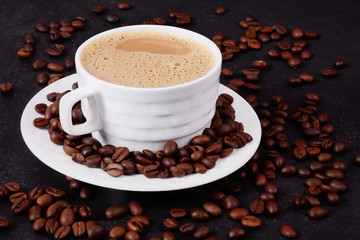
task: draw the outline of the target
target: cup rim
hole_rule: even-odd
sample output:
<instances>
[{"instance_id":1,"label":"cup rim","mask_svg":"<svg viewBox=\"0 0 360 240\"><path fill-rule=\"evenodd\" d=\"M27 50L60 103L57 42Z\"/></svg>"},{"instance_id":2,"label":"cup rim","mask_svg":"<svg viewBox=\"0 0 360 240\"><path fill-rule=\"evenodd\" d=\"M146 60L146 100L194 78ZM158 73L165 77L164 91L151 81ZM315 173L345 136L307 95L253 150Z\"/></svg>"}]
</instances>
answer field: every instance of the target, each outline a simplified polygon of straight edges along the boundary
<instances>
[{"instance_id":1,"label":"cup rim","mask_svg":"<svg viewBox=\"0 0 360 240\"><path fill-rule=\"evenodd\" d=\"M87 78L97 83L106 85L106 86L130 90L135 91L143 92L156 91L166 91L176 89L186 88L196 84L203 81L220 70L222 62L222 58L221 53L219 49L213 41L206 37L196 32L189 30L177 27L170 26L152 25L130 25L132 26L127 26L116 28L99 33L91 37L81 44L76 51L75 58L76 71L78 74L80 70L88 75ZM201 41L195 40L208 47L213 54L215 59L215 64L211 70L208 73L201 77L186 83L164 87L148 88L130 87L117 84L105 81L89 73L82 65L80 58L82 52L87 45L93 41L105 35L113 33L121 32L144 31L156 31L165 32L167 29L171 29L171 34L180 35L181 37L181 33L186 33L190 35L196 36L201 39ZM191 39L191 36L186 36Z\"/></svg>"}]
</instances>

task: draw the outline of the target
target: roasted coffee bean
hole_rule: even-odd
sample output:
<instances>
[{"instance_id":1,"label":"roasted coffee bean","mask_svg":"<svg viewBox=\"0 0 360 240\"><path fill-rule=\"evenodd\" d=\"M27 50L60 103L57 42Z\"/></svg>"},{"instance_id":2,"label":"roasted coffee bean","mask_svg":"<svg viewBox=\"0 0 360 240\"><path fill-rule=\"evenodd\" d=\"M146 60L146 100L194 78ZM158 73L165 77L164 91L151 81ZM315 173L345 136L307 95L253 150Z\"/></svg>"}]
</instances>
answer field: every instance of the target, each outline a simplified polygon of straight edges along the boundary
<instances>
[{"instance_id":1,"label":"roasted coffee bean","mask_svg":"<svg viewBox=\"0 0 360 240\"><path fill-rule=\"evenodd\" d=\"M46 52L48 55L56 57L56 56L60 56L62 53L63 52L56 49L54 49L50 48L52 49L47 49Z\"/></svg>"},{"instance_id":2,"label":"roasted coffee bean","mask_svg":"<svg viewBox=\"0 0 360 240\"><path fill-rule=\"evenodd\" d=\"M183 169L173 166L171 166L170 169L171 174L175 177L181 177L185 176L186 173L185 172Z\"/></svg>"},{"instance_id":3,"label":"roasted coffee bean","mask_svg":"<svg viewBox=\"0 0 360 240\"><path fill-rule=\"evenodd\" d=\"M281 168L281 173L286 176L290 176L293 175L297 173L297 168L293 165L286 165Z\"/></svg>"},{"instance_id":4,"label":"roasted coffee bean","mask_svg":"<svg viewBox=\"0 0 360 240\"><path fill-rule=\"evenodd\" d=\"M266 202L267 201L275 199L275 195L272 193L266 192L262 192L261 194L260 192L259 199L260 199Z\"/></svg>"},{"instance_id":5,"label":"roasted coffee bean","mask_svg":"<svg viewBox=\"0 0 360 240\"><path fill-rule=\"evenodd\" d=\"M305 182L306 186L320 186L322 184L322 180L316 177L311 177L313 178L308 178Z\"/></svg>"},{"instance_id":6,"label":"roasted coffee bean","mask_svg":"<svg viewBox=\"0 0 360 240\"><path fill-rule=\"evenodd\" d=\"M224 68L224 69L221 70L221 73L224 77L228 78L233 76L234 74L234 72L232 70Z\"/></svg>"},{"instance_id":7,"label":"roasted coffee bean","mask_svg":"<svg viewBox=\"0 0 360 240\"><path fill-rule=\"evenodd\" d=\"M308 191L309 194L315 196L317 196L321 194L322 192L322 191L319 187L315 186L309 186Z\"/></svg>"},{"instance_id":8,"label":"roasted coffee bean","mask_svg":"<svg viewBox=\"0 0 360 240\"><path fill-rule=\"evenodd\" d=\"M98 6L92 9L92 12L96 14L101 14L105 11L106 7L102 5L101 5L99 6Z\"/></svg>"},{"instance_id":9,"label":"roasted coffee bean","mask_svg":"<svg viewBox=\"0 0 360 240\"><path fill-rule=\"evenodd\" d=\"M277 44L277 45L281 50L285 50L285 51L290 49L291 48L291 44L289 42L285 41L279 41Z\"/></svg>"},{"instance_id":10,"label":"roasted coffee bean","mask_svg":"<svg viewBox=\"0 0 360 240\"><path fill-rule=\"evenodd\" d=\"M63 198L66 194L67 193L63 191L63 190L52 187L48 187L47 189L46 187L46 193L50 194L54 197L58 199L59 198Z\"/></svg>"},{"instance_id":11,"label":"roasted coffee bean","mask_svg":"<svg viewBox=\"0 0 360 240\"><path fill-rule=\"evenodd\" d=\"M346 144L344 142L340 141L336 142L335 141L334 148L334 153L337 154L341 154L346 152L347 148Z\"/></svg>"},{"instance_id":12,"label":"roasted coffee bean","mask_svg":"<svg viewBox=\"0 0 360 240\"><path fill-rule=\"evenodd\" d=\"M247 42L247 46L251 49L260 49L261 47L261 45L259 41L255 39L251 39Z\"/></svg>"},{"instance_id":13,"label":"roasted coffee bean","mask_svg":"<svg viewBox=\"0 0 360 240\"><path fill-rule=\"evenodd\" d=\"M80 218L85 221L91 219L93 216L94 215L92 209L91 210L90 206L81 206L79 209L78 213Z\"/></svg>"},{"instance_id":14,"label":"roasted coffee bean","mask_svg":"<svg viewBox=\"0 0 360 240\"><path fill-rule=\"evenodd\" d=\"M21 192L16 192L18 193L15 193L11 195L10 195L9 199L11 203L13 203L19 199L22 198L27 199L27 195L25 193Z\"/></svg>"},{"instance_id":15,"label":"roasted coffee bean","mask_svg":"<svg viewBox=\"0 0 360 240\"><path fill-rule=\"evenodd\" d=\"M344 60L340 59L337 59L334 64L336 66L334 67L341 68L345 65L345 64Z\"/></svg>"},{"instance_id":16,"label":"roasted coffee bean","mask_svg":"<svg viewBox=\"0 0 360 240\"><path fill-rule=\"evenodd\" d=\"M327 171L326 169L325 175L330 178L332 179L336 179L340 180L344 179L345 176L344 175L340 170L334 169L328 169Z\"/></svg>"},{"instance_id":17,"label":"roasted coffee bean","mask_svg":"<svg viewBox=\"0 0 360 240\"><path fill-rule=\"evenodd\" d=\"M92 225L91 227L87 228L87 235L90 240L95 240L102 239L105 235L106 231L104 227L105 226L99 225Z\"/></svg>"},{"instance_id":18,"label":"roasted coffee bean","mask_svg":"<svg viewBox=\"0 0 360 240\"><path fill-rule=\"evenodd\" d=\"M209 213L214 216L221 216L222 212L221 208L216 204L212 202L208 201L207 201L203 204L203 208Z\"/></svg>"},{"instance_id":19,"label":"roasted coffee bean","mask_svg":"<svg viewBox=\"0 0 360 240\"><path fill-rule=\"evenodd\" d=\"M57 239L66 239L71 233L71 227L69 226L63 226L58 229L57 230L54 234L54 238Z\"/></svg>"},{"instance_id":20,"label":"roasted coffee bean","mask_svg":"<svg viewBox=\"0 0 360 240\"><path fill-rule=\"evenodd\" d=\"M283 224L280 228L280 232L283 236L287 238L291 238L292 239L297 237L297 233L296 231L291 225L287 224Z\"/></svg>"},{"instance_id":21,"label":"roasted coffee bean","mask_svg":"<svg viewBox=\"0 0 360 240\"><path fill-rule=\"evenodd\" d=\"M337 161L333 162L332 166L333 168L341 171L344 172L347 170L347 166L344 162L340 161Z\"/></svg>"},{"instance_id":22,"label":"roasted coffee bean","mask_svg":"<svg viewBox=\"0 0 360 240\"><path fill-rule=\"evenodd\" d=\"M35 118L33 121L33 125L38 128L45 128L49 125L49 121L47 119L40 117L39 118Z\"/></svg>"},{"instance_id":23,"label":"roasted coffee bean","mask_svg":"<svg viewBox=\"0 0 360 240\"><path fill-rule=\"evenodd\" d=\"M239 240L244 239L246 234L245 230L241 227L234 227L230 229L227 233L227 239L232 240Z\"/></svg>"},{"instance_id":24,"label":"roasted coffee bean","mask_svg":"<svg viewBox=\"0 0 360 240\"><path fill-rule=\"evenodd\" d=\"M43 24L36 24L35 26L35 30L39 31L37 32L41 32L43 33L48 32L49 28L47 25Z\"/></svg>"},{"instance_id":25,"label":"roasted coffee bean","mask_svg":"<svg viewBox=\"0 0 360 240\"><path fill-rule=\"evenodd\" d=\"M323 163L319 162L314 162L310 163L309 167L312 172L322 172L320 171L324 170L325 167Z\"/></svg>"},{"instance_id":26,"label":"roasted coffee bean","mask_svg":"<svg viewBox=\"0 0 360 240\"><path fill-rule=\"evenodd\" d=\"M300 55L302 59L307 60L311 58L311 52L308 50L305 50L301 51Z\"/></svg>"},{"instance_id":27,"label":"roasted coffee bean","mask_svg":"<svg viewBox=\"0 0 360 240\"><path fill-rule=\"evenodd\" d=\"M95 155L91 155L87 157L86 158L86 165L89 167L93 168L98 167L100 163L102 158L101 157L100 155L94 154Z\"/></svg>"},{"instance_id":28,"label":"roasted coffee bean","mask_svg":"<svg viewBox=\"0 0 360 240\"><path fill-rule=\"evenodd\" d=\"M143 215L143 208L141 204L139 202L135 201L131 201L128 206L131 213L136 216L139 215Z\"/></svg>"},{"instance_id":29,"label":"roasted coffee bean","mask_svg":"<svg viewBox=\"0 0 360 240\"><path fill-rule=\"evenodd\" d=\"M260 187L265 186L267 184L267 180L264 174L260 173L258 173L255 175L254 182L255 186Z\"/></svg>"},{"instance_id":30,"label":"roasted coffee bean","mask_svg":"<svg viewBox=\"0 0 360 240\"><path fill-rule=\"evenodd\" d=\"M109 14L106 16L106 20L108 23L115 24L116 24L120 22L120 17L116 14Z\"/></svg>"},{"instance_id":31,"label":"roasted coffee bean","mask_svg":"<svg viewBox=\"0 0 360 240\"><path fill-rule=\"evenodd\" d=\"M233 58L233 54L234 53L230 52L224 51L226 52L222 52L222 60L229 60Z\"/></svg>"},{"instance_id":32,"label":"roasted coffee bean","mask_svg":"<svg viewBox=\"0 0 360 240\"><path fill-rule=\"evenodd\" d=\"M249 211L247 209L243 208L236 208L232 209L229 213L229 216L232 220L239 221L245 216L249 215Z\"/></svg>"},{"instance_id":33,"label":"roasted coffee bean","mask_svg":"<svg viewBox=\"0 0 360 240\"><path fill-rule=\"evenodd\" d=\"M33 44L28 43L27 45L26 43L22 49L19 49L22 51L24 50L21 50L24 49L30 52L30 55L28 56L31 56L31 53L35 52L36 49L35 48ZM23 52L23 54L27 55L29 53Z\"/></svg>"},{"instance_id":34,"label":"roasted coffee bean","mask_svg":"<svg viewBox=\"0 0 360 240\"><path fill-rule=\"evenodd\" d=\"M209 217L209 213L204 210L200 209L195 209L191 211L190 215L191 219L195 220L196 221L206 221L208 220L210 216Z\"/></svg>"},{"instance_id":35,"label":"roasted coffee bean","mask_svg":"<svg viewBox=\"0 0 360 240\"><path fill-rule=\"evenodd\" d=\"M300 78L305 82L314 82L315 78L314 76L308 73L303 73L299 75L299 79Z\"/></svg>"},{"instance_id":36,"label":"roasted coffee bean","mask_svg":"<svg viewBox=\"0 0 360 240\"><path fill-rule=\"evenodd\" d=\"M40 232L44 230L45 229L45 225L47 221L45 218L40 218L36 220L33 224L32 228L34 232Z\"/></svg>"},{"instance_id":37,"label":"roasted coffee bean","mask_svg":"<svg viewBox=\"0 0 360 240\"><path fill-rule=\"evenodd\" d=\"M278 214L280 210L280 208L278 204L275 200L270 200L266 202L266 207L265 205L266 210L269 215L273 215L273 216Z\"/></svg>"},{"instance_id":38,"label":"roasted coffee bean","mask_svg":"<svg viewBox=\"0 0 360 240\"><path fill-rule=\"evenodd\" d=\"M166 19L161 17L156 17L153 19L153 23L154 22L157 24L162 25L166 24Z\"/></svg>"},{"instance_id":39,"label":"roasted coffee bean","mask_svg":"<svg viewBox=\"0 0 360 240\"><path fill-rule=\"evenodd\" d=\"M193 163L194 171L194 172L198 173L203 174L207 172L207 167L202 163L195 163L194 165Z\"/></svg>"},{"instance_id":40,"label":"roasted coffee bean","mask_svg":"<svg viewBox=\"0 0 360 240\"><path fill-rule=\"evenodd\" d=\"M79 195L81 199L86 200L90 199L91 195L91 190L89 186L83 186L80 191L80 194Z\"/></svg>"},{"instance_id":41,"label":"roasted coffee bean","mask_svg":"<svg viewBox=\"0 0 360 240\"><path fill-rule=\"evenodd\" d=\"M264 33L260 33L259 35L258 33L258 38L261 42L266 43L270 42L271 40L270 36L268 34Z\"/></svg>"},{"instance_id":42,"label":"roasted coffee bean","mask_svg":"<svg viewBox=\"0 0 360 240\"><path fill-rule=\"evenodd\" d=\"M178 148L177 142L169 140L171 141L167 141L166 144L165 144L163 149L165 156L173 156L176 152L177 154Z\"/></svg>"},{"instance_id":43,"label":"roasted coffee bean","mask_svg":"<svg viewBox=\"0 0 360 240\"><path fill-rule=\"evenodd\" d=\"M261 219L260 219L256 217L251 215L247 215L242 218L241 223L244 227L251 228L255 228L260 227L262 223Z\"/></svg>"},{"instance_id":44,"label":"roasted coffee bean","mask_svg":"<svg viewBox=\"0 0 360 240\"><path fill-rule=\"evenodd\" d=\"M35 205L31 207L28 212L28 218L30 222L34 222L41 217L41 208L39 206Z\"/></svg>"},{"instance_id":45,"label":"roasted coffee bean","mask_svg":"<svg viewBox=\"0 0 360 240\"><path fill-rule=\"evenodd\" d=\"M45 228L46 232L47 232L53 235L57 230L60 226L60 224L57 220L53 219L49 219L49 221L48 219L45 225Z\"/></svg>"},{"instance_id":46,"label":"roasted coffee bean","mask_svg":"<svg viewBox=\"0 0 360 240\"><path fill-rule=\"evenodd\" d=\"M178 228L179 224L176 219L172 218L167 218L163 220L163 225L166 229L170 230L174 230L174 229Z\"/></svg>"},{"instance_id":47,"label":"roasted coffee bean","mask_svg":"<svg viewBox=\"0 0 360 240\"><path fill-rule=\"evenodd\" d=\"M36 80L38 84L44 85L48 83L49 79L49 75L45 73L39 73L37 76ZM44 112L45 114L45 111Z\"/></svg>"},{"instance_id":48,"label":"roasted coffee bean","mask_svg":"<svg viewBox=\"0 0 360 240\"><path fill-rule=\"evenodd\" d=\"M293 30L291 34L292 38L296 40L301 38L305 35L304 34L303 30L296 28L294 29Z\"/></svg>"},{"instance_id":49,"label":"roasted coffee bean","mask_svg":"<svg viewBox=\"0 0 360 240\"><path fill-rule=\"evenodd\" d=\"M51 205L50 205L46 211L46 218L49 219L57 219L60 215L63 209L62 208L59 204L55 203Z\"/></svg>"},{"instance_id":50,"label":"roasted coffee bean","mask_svg":"<svg viewBox=\"0 0 360 240\"><path fill-rule=\"evenodd\" d=\"M298 168L298 175L303 178L309 178L311 175L311 171L307 168ZM310 168L311 170L311 165Z\"/></svg>"},{"instance_id":51,"label":"roasted coffee bean","mask_svg":"<svg viewBox=\"0 0 360 240\"><path fill-rule=\"evenodd\" d=\"M60 145L62 145L64 141L65 137L60 133L56 131L52 131L50 134L50 140L54 143Z\"/></svg>"},{"instance_id":52,"label":"roasted coffee bean","mask_svg":"<svg viewBox=\"0 0 360 240\"><path fill-rule=\"evenodd\" d=\"M68 59L67 61L66 59L64 66L65 64L65 68L69 70L74 69L75 65L75 61L72 59Z\"/></svg>"},{"instance_id":53,"label":"roasted coffee bean","mask_svg":"<svg viewBox=\"0 0 360 240\"><path fill-rule=\"evenodd\" d=\"M254 68L255 67L259 69L265 69L267 67L267 63L263 60L257 60L253 61Z\"/></svg>"},{"instance_id":54,"label":"roasted coffee bean","mask_svg":"<svg viewBox=\"0 0 360 240\"><path fill-rule=\"evenodd\" d=\"M277 194L278 192L278 188L275 184L271 183L267 183L264 187L264 189L265 191L273 194Z\"/></svg>"},{"instance_id":55,"label":"roasted coffee bean","mask_svg":"<svg viewBox=\"0 0 360 240\"><path fill-rule=\"evenodd\" d=\"M64 72L65 68L60 64L56 63L48 63L46 66L48 70L49 68L49 70L57 73L61 73Z\"/></svg>"},{"instance_id":56,"label":"roasted coffee bean","mask_svg":"<svg viewBox=\"0 0 360 240\"><path fill-rule=\"evenodd\" d=\"M109 232L109 238L116 239L118 239L124 236L126 232L126 229L125 228L121 226L116 226L118 227L113 227Z\"/></svg>"},{"instance_id":57,"label":"roasted coffee bean","mask_svg":"<svg viewBox=\"0 0 360 240\"><path fill-rule=\"evenodd\" d=\"M320 219L324 218L328 216L328 211L324 208L320 206L314 206L316 207L312 207L308 212L308 216L312 219Z\"/></svg>"},{"instance_id":58,"label":"roasted coffee bean","mask_svg":"<svg viewBox=\"0 0 360 240\"><path fill-rule=\"evenodd\" d=\"M134 174L136 170L135 165L132 161L127 160L123 160L122 162L121 160L121 165L123 166L125 171L124 172L125 175L129 175Z\"/></svg>"},{"instance_id":59,"label":"roasted coffee bean","mask_svg":"<svg viewBox=\"0 0 360 240\"><path fill-rule=\"evenodd\" d=\"M17 52L17 56L21 58L29 58L31 55L31 51L26 48L20 48Z\"/></svg>"},{"instance_id":60,"label":"roasted coffee bean","mask_svg":"<svg viewBox=\"0 0 360 240\"><path fill-rule=\"evenodd\" d=\"M191 19L190 15L185 15L187 16L181 16L177 17L176 22L177 24L182 25L187 25L191 23Z\"/></svg>"},{"instance_id":61,"label":"roasted coffee bean","mask_svg":"<svg viewBox=\"0 0 360 240\"><path fill-rule=\"evenodd\" d=\"M289 67L293 68L294 69L298 69L296 68L300 65L301 61L299 58L293 57L294 58L290 58L287 63Z\"/></svg>"},{"instance_id":62,"label":"roasted coffee bean","mask_svg":"<svg viewBox=\"0 0 360 240\"><path fill-rule=\"evenodd\" d=\"M336 204L340 203L340 197L338 193L339 192L333 191L329 191L326 195L327 202L332 205L338 205Z\"/></svg>"},{"instance_id":63,"label":"roasted coffee bean","mask_svg":"<svg viewBox=\"0 0 360 240\"><path fill-rule=\"evenodd\" d=\"M326 77L333 77L337 75L337 71L335 70L329 69L324 70L322 71L322 75Z\"/></svg>"},{"instance_id":64,"label":"roasted coffee bean","mask_svg":"<svg viewBox=\"0 0 360 240\"><path fill-rule=\"evenodd\" d=\"M294 203L295 207L301 208L305 206L309 203L309 200L305 198L300 196L296 196L293 200L293 205Z\"/></svg>"},{"instance_id":65,"label":"roasted coffee bean","mask_svg":"<svg viewBox=\"0 0 360 240\"><path fill-rule=\"evenodd\" d=\"M217 15L221 15L225 13L226 12L226 8L222 6L220 6L216 8L216 13Z\"/></svg>"},{"instance_id":66,"label":"roasted coffee bean","mask_svg":"<svg viewBox=\"0 0 360 240\"><path fill-rule=\"evenodd\" d=\"M29 194L29 199L33 201L36 201L41 195L45 193L45 189L39 186L37 187L35 187Z\"/></svg>"},{"instance_id":67,"label":"roasted coffee bean","mask_svg":"<svg viewBox=\"0 0 360 240\"><path fill-rule=\"evenodd\" d=\"M174 208L170 210L170 213L171 217L176 218L181 218L186 216L186 210L182 208Z\"/></svg>"},{"instance_id":68,"label":"roasted coffee bean","mask_svg":"<svg viewBox=\"0 0 360 240\"><path fill-rule=\"evenodd\" d=\"M209 227L205 226L201 226L199 227L194 231L193 236L196 239L204 239L210 235L211 233L211 231Z\"/></svg>"},{"instance_id":69,"label":"roasted coffee bean","mask_svg":"<svg viewBox=\"0 0 360 240\"><path fill-rule=\"evenodd\" d=\"M64 226L71 226L75 221L75 214L73 209L71 208L67 208L62 211L62 212L59 219L61 225Z\"/></svg>"},{"instance_id":70,"label":"roasted coffee bean","mask_svg":"<svg viewBox=\"0 0 360 240\"><path fill-rule=\"evenodd\" d=\"M280 56L279 53L275 50L272 49L267 52L267 56L272 59L280 58L278 57Z\"/></svg>"},{"instance_id":71,"label":"roasted coffee bean","mask_svg":"<svg viewBox=\"0 0 360 240\"><path fill-rule=\"evenodd\" d=\"M162 240L176 240L175 234L173 232L167 231L165 232L163 232L162 235ZM125 240L140 239L140 235L139 238L132 238L126 239L126 238L125 236Z\"/></svg>"},{"instance_id":72,"label":"roasted coffee bean","mask_svg":"<svg viewBox=\"0 0 360 240\"><path fill-rule=\"evenodd\" d=\"M127 206L120 204L115 204L117 205L113 205L106 209L105 213L105 217L108 219L114 219L119 218L129 213L129 208Z\"/></svg>"},{"instance_id":73,"label":"roasted coffee bean","mask_svg":"<svg viewBox=\"0 0 360 240\"><path fill-rule=\"evenodd\" d=\"M17 192L21 190L21 185L15 182L7 182L9 183L5 183L4 187L5 186L9 191L13 193Z\"/></svg>"},{"instance_id":74,"label":"roasted coffee bean","mask_svg":"<svg viewBox=\"0 0 360 240\"><path fill-rule=\"evenodd\" d=\"M132 8L131 4L127 2L123 2L119 3L117 7L119 8L117 9L123 10L127 10Z\"/></svg>"},{"instance_id":75,"label":"roasted coffee bean","mask_svg":"<svg viewBox=\"0 0 360 240\"><path fill-rule=\"evenodd\" d=\"M41 60L37 60L32 63L32 68L35 70L39 70L43 69L47 66L48 62L47 60L39 59Z\"/></svg>"},{"instance_id":76,"label":"roasted coffee bean","mask_svg":"<svg viewBox=\"0 0 360 240\"><path fill-rule=\"evenodd\" d=\"M250 207L250 211L253 213L258 214L262 214L264 211L265 205L264 201L263 201L259 199L255 199L255 200L251 202Z\"/></svg>"},{"instance_id":77,"label":"roasted coffee bean","mask_svg":"<svg viewBox=\"0 0 360 240\"><path fill-rule=\"evenodd\" d=\"M320 162L328 162L332 160L332 155L328 153L322 152L324 153L320 153L317 157L317 160Z\"/></svg>"},{"instance_id":78,"label":"roasted coffee bean","mask_svg":"<svg viewBox=\"0 0 360 240\"><path fill-rule=\"evenodd\" d=\"M118 177L124 174L124 167L121 165L117 163L109 163L111 164L107 165L107 172L110 176L114 177Z\"/></svg>"},{"instance_id":79,"label":"roasted coffee bean","mask_svg":"<svg viewBox=\"0 0 360 240\"><path fill-rule=\"evenodd\" d=\"M186 223L179 226L179 229L180 233L188 235L193 233L195 231L196 227L194 224L189 222L190 223Z\"/></svg>"}]
</instances>

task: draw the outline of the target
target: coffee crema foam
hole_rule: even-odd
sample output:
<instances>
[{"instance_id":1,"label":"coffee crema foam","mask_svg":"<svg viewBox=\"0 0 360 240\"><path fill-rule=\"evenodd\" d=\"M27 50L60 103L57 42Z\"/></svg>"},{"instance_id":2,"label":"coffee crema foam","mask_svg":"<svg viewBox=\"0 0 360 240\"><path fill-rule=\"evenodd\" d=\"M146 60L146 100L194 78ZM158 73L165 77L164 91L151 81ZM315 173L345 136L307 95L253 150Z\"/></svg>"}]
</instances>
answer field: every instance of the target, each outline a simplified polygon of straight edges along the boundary
<instances>
[{"instance_id":1,"label":"coffee crema foam","mask_svg":"<svg viewBox=\"0 0 360 240\"><path fill-rule=\"evenodd\" d=\"M81 54L81 63L88 72L96 77L108 82L130 87L147 88L152 88L165 87L177 85L192 81L205 75L215 66L215 58L210 50L205 46L193 40L169 33L150 31L133 31L135 32L116 33L107 35L95 40L86 46Z\"/></svg>"}]
</instances>

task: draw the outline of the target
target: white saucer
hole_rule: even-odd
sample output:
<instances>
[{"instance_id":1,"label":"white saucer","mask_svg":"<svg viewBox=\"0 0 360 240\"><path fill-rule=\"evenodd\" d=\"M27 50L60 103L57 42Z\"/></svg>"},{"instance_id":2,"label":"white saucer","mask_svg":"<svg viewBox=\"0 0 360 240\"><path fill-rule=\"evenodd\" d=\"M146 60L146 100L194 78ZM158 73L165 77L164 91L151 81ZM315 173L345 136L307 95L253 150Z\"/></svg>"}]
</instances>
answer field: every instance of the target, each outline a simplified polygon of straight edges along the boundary
<instances>
[{"instance_id":1,"label":"white saucer","mask_svg":"<svg viewBox=\"0 0 360 240\"><path fill-rule=\"evenodd\" d=\"M204 174L193 174L187 175L181 178L172 177L165 179L154 178L152 179L147 178L143 175L139 174L115 178L110 176L100 168L88 168L87 166L74 162L71 157L64 153L62 146L54 144L50 141L48 131L44 129L39 129L33 126L33 119L42 116L34 110L35 105L39 103L44 103L51 104L47 100L46 95L51 92L61 92L72 89L72 84L77 81L77 75L73 74L58 81L46 87L37 93L30 101L24 109L21 120L21 132L25 142L34 155L47 165L60 173L87 183L100 186L114 189L136 191L163 191L184 189L206 184L227 176L241 167L251 158L256 151L259 145L261 137L261 127L257 115L250 105L239 95L235 92L220 84L219 93L226 93L230 95L234 98L233 107L236 111L236 120L243 123L245 131L253 137L253 141L247 144L242 148L234 150L230 156L218 160L215 167L209 170ZM139 150L143 149L140 145Z\"/></svg>"}]
</instances>

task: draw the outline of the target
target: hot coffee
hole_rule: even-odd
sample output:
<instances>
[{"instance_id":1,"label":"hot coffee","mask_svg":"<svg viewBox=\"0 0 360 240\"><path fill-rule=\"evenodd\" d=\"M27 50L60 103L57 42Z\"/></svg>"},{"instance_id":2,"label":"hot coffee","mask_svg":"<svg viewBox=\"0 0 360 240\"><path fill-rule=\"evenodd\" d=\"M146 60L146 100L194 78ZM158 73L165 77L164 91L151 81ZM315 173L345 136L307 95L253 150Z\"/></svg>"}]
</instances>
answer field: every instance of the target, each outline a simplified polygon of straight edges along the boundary
<instances>
[{"instance_id":1,"label":"hot coffee","mask_svg":"<svg viewBox=\"0 0 360 240\"><path fill-rule=\"evenodd\" d=\"M215 58L210 50L205 46L193 40L176 35L164 32L148 31L135 31L131 32L109 34L95 40L86 46L81 55L81 62L85 69L91 74L103 80L108 82L130 87L149 88L155 88L172 86L181 84L195 80L207 74L215 66Z\"/></svg>"}]
</instances>

